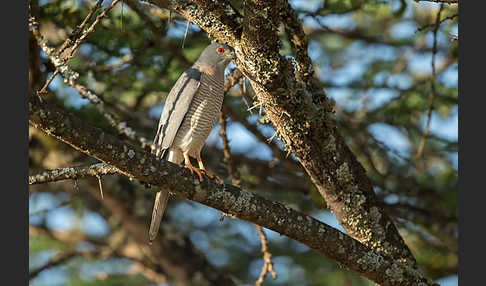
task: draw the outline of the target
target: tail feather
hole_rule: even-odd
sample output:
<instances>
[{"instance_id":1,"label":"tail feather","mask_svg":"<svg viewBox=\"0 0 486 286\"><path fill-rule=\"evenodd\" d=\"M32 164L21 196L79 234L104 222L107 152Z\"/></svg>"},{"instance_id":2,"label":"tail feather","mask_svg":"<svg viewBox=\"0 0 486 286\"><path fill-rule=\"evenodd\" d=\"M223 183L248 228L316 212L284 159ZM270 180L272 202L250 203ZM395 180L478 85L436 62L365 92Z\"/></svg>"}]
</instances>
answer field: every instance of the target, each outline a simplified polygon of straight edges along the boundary
<instances>
[{"instance_id":1,"label":"tail feather","mask_svg":"<svg viewBox=\"0 0 486 286\"><path fill-rule=\"evenodd\" d=\"M162 189L161 188L159 192L157 192L155 200L153 209L151 222L149 232L149 243L151 244L152 242L156 237L158 233L160 224L165 210L167 205L169 194L167 190Z\"/></svg>"},{"instance_id":2,"label":"tail feather","mask_svg":"<svg viewBox=\"0 0 486 286\"><path fill-rule=\"evenodd\" d=\"M149 230L149 245L155 239L158 233L161 221L168 202L169 193L167 189L160 189L156 196L153 209L151 222ZM167 155L167 160L171 162L176 164L180 164L184 159L182 152L177 150L169 149L169 150L165 149L161 151L161 155L159 151L157 152L157 156L160 156L164 160Z\"/></svg>"}]
</instances>

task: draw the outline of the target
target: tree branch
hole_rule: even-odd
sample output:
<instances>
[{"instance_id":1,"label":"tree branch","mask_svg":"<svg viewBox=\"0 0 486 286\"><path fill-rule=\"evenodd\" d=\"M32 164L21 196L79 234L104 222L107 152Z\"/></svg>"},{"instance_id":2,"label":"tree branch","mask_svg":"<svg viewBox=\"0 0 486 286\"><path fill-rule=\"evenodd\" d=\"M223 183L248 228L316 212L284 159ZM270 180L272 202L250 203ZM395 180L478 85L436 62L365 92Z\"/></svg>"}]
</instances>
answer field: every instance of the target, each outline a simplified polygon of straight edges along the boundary
<instances>
[{"instance_id":1,"label":"tree branch","mask_svg":"<svg viewBox=\"0 0 486 286\"><path fill-rule=\"evenodd\" d=\"M334 120L329 113L333 112L333 105L319 88L307 89L313 84L298 82L294 75L294 68L288 60L279 54L280 44L277 32L280 21L279 12L285 9L286 1L281 0L265 1L249 0L244 2L244 9L241 34L215 16L215 13L186 0L177 1L149 0L150 3L174 10L203 29L212 37L229 44L235 48L237 59L235 63L251 83L268 116L288 151L294 153L325 200L328 205L348 234L384 255L389 255L397 261L411 265L415 270L419 268L411 252L404 242L390 218L378 204L370 181L367 177L364 169L350 150L337 130Z\"/></svg>"},{"instance_id":2,"label":"tree branch","mask_svg":"<svg viewBox=\"0 0 486 286\"><path fill-rule=\"evenodd\" d=\"M128 176L150 184L171 189L176 194L262 226L288 236L320 252L337 261L341 264L382 285L435 285L420 272L394 260L390 257L379 253L337 230L302 213L293 210L279 203L270 201L263 198L230 185L222 185L207 180L200 182L196 177L191 175L189 170L166 161L160 161L152 154L138 147L130 145L109 134L105 133L63 110L49 103L43 102L36 96L30 95L29 100L29 123L35 127L83 152L107 164L115 166L122 173Z\"/></svg>"},{"instance_id":3,"label":"tree branch","mask_svg":"<svg viewBox=\"0 0 486 286\"><path fill-rule=\"evenodd\" d=\"M404 262L419 270L417 263L395 227L393 222L378 204L370 181L364 169L350 150L337 130L334 120L331 116L332 105L325 95L317 89L309 90L305 88L313 83L302 85L293 76L293 67L278 53L280 47L275 27L276 22L272 23L272 19L277 19L277 15L273 14L281 8L282 2L277 0L264 2L250 1L245 2L243 33L240 50L236 47L238 58L237 65L254 76L249 79L268 116L277 130L288 151L294 153L309 175L328 205L348 234L376 250L391 256L398 261Z\"/></svg>"},{"instance_id":4,"label":"tree branch","mask_svg":"<svg viewBox=\"0 0 486 286\"><path fill-rule=\"evenodd\" d=\"M29 176L29 185L37 184L41 184L51 182L63 180L84 178L85 177L92 176L97 177L103 175L109 175L118 173L117 168L103 163L99 163L88 166L81 166L77 167L61 168L53 170L47 171L34 175Z\"/></svg>"},{"instance_id":5,"label":"tree branch","mask_svg":"<svg viewBox=\"0 0 486 286\"><path fill-rule=\"evenodd\" d=\"M34 17L29 17L29 29L35 37L38 44L49 58L56 69L56 72L60 73L64 79L64 81L70 85L78 91L82 97L88 99L93 106L98 110L119 133L124 135L133 140L137 140L144 146L149 142L146 138L138 136L135 131L126 124L126 122L120 122L111 114L105 110L103 101L94 92L78 82L79 74L71 69L67 64L67 60L71 55L66 58L61 57L55 53L54 48L50 48L38 29L38 23ZM106 14L119 0L115 0L110 7L107 8L97 19L91 26L76 43L70 52L74 53L74 51L89 33L93 31L94 27L102 18L101 16Z\"/></svg>"},{"instance_id":6,"label":"tree branch","mask_svg":"<svg viewBox=\"0 0 486 286\"><path fill-rule=\"evenodd\" d=\"M434 101L436 93L435 81L436 77L436 67L435 60L437 52L437 34L439 29L440 23L440 16L444 6L442 3L438 12L436 18L435 26L433 32L433 47L431 63L432 72L430 78L430 83L429 102L429 106L427 114L426 128L425 129L421 140L417 149L415 159L418 160L421 158L423 150L425 146L427 136L430 132L430 125L432 116L432 112L434 109Z\"/></svg>"}]
</instances>

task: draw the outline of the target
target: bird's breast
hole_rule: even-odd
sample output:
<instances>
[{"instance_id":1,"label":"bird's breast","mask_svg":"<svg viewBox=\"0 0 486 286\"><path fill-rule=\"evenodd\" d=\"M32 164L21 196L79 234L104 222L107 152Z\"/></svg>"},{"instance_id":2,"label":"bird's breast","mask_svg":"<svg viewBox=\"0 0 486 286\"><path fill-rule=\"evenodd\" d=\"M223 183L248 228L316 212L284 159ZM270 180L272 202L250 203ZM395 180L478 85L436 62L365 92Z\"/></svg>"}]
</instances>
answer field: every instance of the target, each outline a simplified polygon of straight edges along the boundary
<instances>
[{"instance_id":1,"label":"bird's breast","mask_svg":"<svg viewBox=\"0 0 486 286\"><path fill-rule=\"evenodd\" d=\"M223 75L214 75L202 74L200 87L194 96L188 111L185 116L180 128L177 133L174 144L178 146L184 151L191 151L190 153L195 155L199 153L217 120L221 109L224 97L224 79Z\"/></svg>"}]
</instances>

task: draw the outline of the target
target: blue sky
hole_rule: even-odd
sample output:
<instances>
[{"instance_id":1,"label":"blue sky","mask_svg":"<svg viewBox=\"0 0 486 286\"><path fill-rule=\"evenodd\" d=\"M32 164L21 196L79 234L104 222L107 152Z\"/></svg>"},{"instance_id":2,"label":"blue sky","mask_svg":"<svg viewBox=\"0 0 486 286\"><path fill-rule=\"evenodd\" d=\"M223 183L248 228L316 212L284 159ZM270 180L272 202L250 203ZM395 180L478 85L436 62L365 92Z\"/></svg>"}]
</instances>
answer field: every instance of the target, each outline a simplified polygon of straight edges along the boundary
<instances>
[{"instance_id":1,"label":"blue sky","mask_svg":"<svg viewBox=\"0 0 486 286\"><path fill-rule=\"evenodd\" d=\"M394 57L393 51L385 47L360 47L358 42L351 47L349 54L354 60L339 70L332 70L321 61L323 55L319 53L317 49L313 49L311 41L309 54L316 63L320 62L319 68L326 77L332 79L333 83L343 85L361 76L366 70L366 64L377 58L388 59ZM46 219L48 226L57 229L79 229L93 235L105 235L109 231L108 226L104 219L95 213L88 212L79 217L70 207L60 207L50 212ZM235 152L246 152L252 157L270 160L271 154L270 150L266 145L261 143L240 124L230 122L228 128L228 134L231 149ZM201 205L182 202L174 208L175 216L202 225L211 223L218 220L219 212ZM410 145L399 132L384 124L376 124L371 127L371 131L376 137L398 153L408 154ZM449 117L442 118L434 112L431 123L431 133L450 140L458 140L458 112L456 107ZM45 194L31 194L29 201L29 212L33 213L58 206L70 198L63 195L53 195ZM212 252L207 242L209 238L200 231L193 231L190 236L194 243L207 254L209 259L216 265L225 261L225 253L218 250ZM68 98L68 102L74 106L81 106L89 103L72 88L63 86L61 79L58 75L51 84L51 88L63 91L61 96ZM359 100L353 99L354 94L347 89L328 89L327 94L336 100L337 104L348 107L359 106ZM430 55L414 55L411 59L409 64L411 69L417 72L430 73ZM331 27L348 28L353 25L352 17L335 15L324 19L325 24ZM397 95L391 90L376 90L372 100L368 103L370 108L376 107ZM412 22L403 22L395 25L392 29L397 38L406 37L414 33L417 28ZM292 269L294 277L301 277L302 270L284 257L275 257L276 269ZM314 217L340 230L344 231L335 218L330 212L319 211L314 213ZM437 79L457 87L457 66L446 71ZM295 0L291 2L293 7L312 11L318 8L320 1ZM171 26L168 35L172 37L180 37L184 33L185 23L179 23ZM244 235L252 235L253 231L246 222L233 222L236 230ZM57 279L62 282L62 270L52 270L41 275L32 285L42 282L42 276L48 275L52 279ZM394 76L389 79L392 83L404 88L411 83L410 79L404 76ZM444 286L458 285L457 274L437 280ZM218 134L219 126L215 127L208 139L208 144L222 145ZM157 119L162 111L162 104L153 108L148 115ZM277 242L283 238L279 235L271 231L267 231L270 241ZM41 263L53 253L45 253L37 258L37 263ZM251 267L251 271L259 274L259 264L255 262ZM34 224L39 222L39 216L33 215L29 220ZM285 276L285 271L279 271L279 279L292 279ZM457 169L457 154L450 156ZM313 25L312 20L304 19L305 24ZM268 126L266 131L271 137L272 131ZM409 0L409 6L418 4L413 1ZM433 7L438 7L434 4L419 4ZM91 269L84 269L88 273L95 270ZM190 29L199 29L193 24ZM406 13L412 13L409 7ZM248 237L249 242L256 241ZM422 126L425 128L425 118Z\"/></svg>"}]
</instances>

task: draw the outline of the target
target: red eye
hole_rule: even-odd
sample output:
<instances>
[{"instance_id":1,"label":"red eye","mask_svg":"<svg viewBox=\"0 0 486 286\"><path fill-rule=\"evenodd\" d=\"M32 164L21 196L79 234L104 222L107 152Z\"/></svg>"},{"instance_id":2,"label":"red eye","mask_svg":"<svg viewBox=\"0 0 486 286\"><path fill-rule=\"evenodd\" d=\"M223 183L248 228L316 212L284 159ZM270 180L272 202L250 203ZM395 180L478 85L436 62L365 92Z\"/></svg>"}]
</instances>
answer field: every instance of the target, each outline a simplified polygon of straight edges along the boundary
<instances>
[{"instance_id":1,"label":"red eye","mask_svg":"<svg viewBox=\"0 0 486 286\"><path fill-rule=\"evenodd\" d=\"M218 54L220 54L224 53L224 48L218 48L217 51Z\"/></svg>"}]
</instances>

